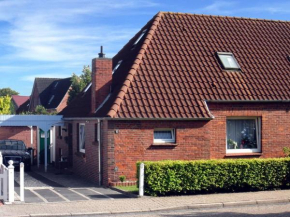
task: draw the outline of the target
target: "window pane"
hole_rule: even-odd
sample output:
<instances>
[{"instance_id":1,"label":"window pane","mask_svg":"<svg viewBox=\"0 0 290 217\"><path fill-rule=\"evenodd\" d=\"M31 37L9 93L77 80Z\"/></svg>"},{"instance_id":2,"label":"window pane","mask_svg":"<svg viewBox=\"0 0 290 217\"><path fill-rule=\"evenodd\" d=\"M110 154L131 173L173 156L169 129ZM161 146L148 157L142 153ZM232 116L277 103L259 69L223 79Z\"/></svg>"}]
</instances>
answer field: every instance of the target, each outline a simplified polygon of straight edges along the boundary
<instances>
[{"instance_id":1,"label":"window pane","mask_svg":"<svg viewBox=\"0 0 290 217\"><path fill-rule=\"evenodd\" d=\"M169 131L154 131L154 139L173 139L172 136L172 131L168 130Z\"/></svg>"},{"instance_id":2,"label":"window pane","mask_svg":"<svg viewBox=\"0 0 290 217\"><path fill-rule=\"evenodd\" d=\"M236 62L232 55L225 55L219 54L219 56L221 60L224 67L225 68L239 68L239 67Z\"/></svg>"},{"instance_id":3,"label":"window pane","mask_svg":"<svg viewBox=\"0 0 290 217\"><path fill-rule=\"evenodd\" d=\"M80 136L79 134L80 142L80 149L85 149L85 126L84 125L80 125L80 131L79 129Z\"/></svg>"},{"instance_id":4,"label":"window pane","mask_svg":"<svg viewBox=\"0 0 290 217\"><path fill-rule=\"evenodd\" d=\"M230 149L257 149L256 127L256 122L254 119L248 120L244 119L246 120L240 119L242 120L227 120L227 148Z\"/></svg>"}]
</instances>

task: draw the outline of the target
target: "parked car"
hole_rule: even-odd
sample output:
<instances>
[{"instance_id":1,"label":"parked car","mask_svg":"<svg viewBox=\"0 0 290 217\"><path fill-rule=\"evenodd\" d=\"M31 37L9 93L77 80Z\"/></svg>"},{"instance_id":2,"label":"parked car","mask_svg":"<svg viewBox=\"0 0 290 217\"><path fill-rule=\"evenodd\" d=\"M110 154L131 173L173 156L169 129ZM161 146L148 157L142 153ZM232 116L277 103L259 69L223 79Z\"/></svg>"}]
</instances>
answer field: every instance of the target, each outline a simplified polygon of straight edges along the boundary
<instances>
[{"instance_id":1,"label":"parked car","mask_svg":"<svg viewBox=\"0 0 290 217\"><path fill-rule=\"evenodd\" d=\"M26 146L24 142L20 140L0 140L0 150L2 154L3 158L3 162L6 166L10 165L8 163L9 160L13 160L13 164L15 167L19 167L21 162L23 162L25 166L25 170L28 171L31 169L31 157L27 150Z\"/></svg>"}]
</instances>

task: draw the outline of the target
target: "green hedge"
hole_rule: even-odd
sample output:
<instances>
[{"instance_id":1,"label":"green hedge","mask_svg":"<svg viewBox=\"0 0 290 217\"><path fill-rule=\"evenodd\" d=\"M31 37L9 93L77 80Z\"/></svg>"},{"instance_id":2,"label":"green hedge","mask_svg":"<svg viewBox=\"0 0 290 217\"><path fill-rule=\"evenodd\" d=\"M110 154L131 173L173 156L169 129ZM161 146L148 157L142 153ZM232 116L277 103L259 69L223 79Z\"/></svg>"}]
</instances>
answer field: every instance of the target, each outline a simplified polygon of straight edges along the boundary
<instances>
[{"instance_id":1,"label":"green hedge","mask_svg":"<svg viewBox=\"0 0 290 217\"><path fill-rule=\"evenodd\" d=\"M290 185L290 158L278 158L274 159L250 159L228 160L209 160L187 161L167 161L143 162L145 165L145 172L144 189L145 193L153 196L160 195L194 194L197 193L222 192L229 192L273 189L282 188L288 188ZM140 161L136 164L138 169L137 174L139 174L139 167Z\"/></svg>"}]
</instances>

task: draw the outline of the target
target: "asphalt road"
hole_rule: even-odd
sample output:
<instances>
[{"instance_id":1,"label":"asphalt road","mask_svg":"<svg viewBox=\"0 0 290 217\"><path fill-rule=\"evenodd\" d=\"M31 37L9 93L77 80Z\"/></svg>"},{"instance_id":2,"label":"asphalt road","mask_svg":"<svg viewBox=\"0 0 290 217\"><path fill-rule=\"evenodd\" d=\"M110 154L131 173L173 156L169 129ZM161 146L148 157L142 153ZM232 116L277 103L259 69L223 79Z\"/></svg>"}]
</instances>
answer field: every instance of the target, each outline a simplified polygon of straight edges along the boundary
<instances>
[{"instance_id":1,"label":"asphalt road","mask_svg":"<svg viewBox=\"0 0 290 217\"><path fill-rule=\"evenodd\" d=\"M193 209L178 210L162 211L156 212L134 213L130 213L114 215L100 215L103 216L110 217L114 216L143 217L181 217L179 216L186 217L212 217L210 216L217 217L290 217L290 203L285 204L267 205L244 206L240 207L225 208L213 209L205 209L201 210Z\"/></svg>"}]
</instances>

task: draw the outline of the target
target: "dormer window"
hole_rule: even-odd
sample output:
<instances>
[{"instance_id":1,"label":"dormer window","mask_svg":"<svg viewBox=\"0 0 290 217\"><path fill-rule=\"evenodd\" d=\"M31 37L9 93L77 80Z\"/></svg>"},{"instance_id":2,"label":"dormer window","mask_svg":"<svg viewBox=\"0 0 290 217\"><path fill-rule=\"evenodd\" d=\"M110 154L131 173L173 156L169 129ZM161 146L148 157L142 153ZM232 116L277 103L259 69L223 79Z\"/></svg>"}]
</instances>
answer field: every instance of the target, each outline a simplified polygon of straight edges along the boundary
<instances>
[{"instance_id":1,"label":"dormer window","mask_svg":"<svg viewBox=\"0 0 290 217\"><path fill-rule=\"evenodd\" d=\"M113 75L117 69L118 69L122 62L122 60L120 60L114 68L112 72Z\"/></svg>"},{"instance_id":2,"label":"dormer window","mask_svg":"<svg viewBox=\"0 0 290 217\"><path fill-rule=\"evenodd\" d=\"M48 104L52 104L51 103L55 96L53 95L52 95L48 103Z\"/></svg>"},{"instance_id":3,"label":"dormer window","mask_svg":"<svg viewBox=\"0 0 290 217\"><path fill-rule=\"evenodd\" d=\"M145 29L145 31L144 29L138 38L134 43L132 47L133 50L135 46L136 46L146 33L147 31L147 29Z\"/></svg>"},{"instance_id":4,"label":"dormer window","mask_svg":"<svg viewBox=\"0 0 290 217\"><path fill-rule=\"evenodd\" d=\"M59 82L57 81L54 86L54 90L56 88Z\"/></svg>"},{"instance_id":5,"label":"dormer window","mask_svg":"<svg viewBox=\"0 0 290 217\"><path fill-rule=\"evenodd\" d=\"M221 63L223 68L229 70L240 70L240 67L235 58L233 54L232 53L224 52L217 52L217 57L218 55L219 60Z\"/></svg>"},{"instance_id":6,"label":"dormer window","mask_svg":"<svg viewBox=\"0 0 290 217\"><path fill-rule=\"evenodd\" d=\"M83 92L85 92L83 93L87 92L87 90L91 87L92 83L90 83L84 90Z\"/></svg>"}]
</instances>

